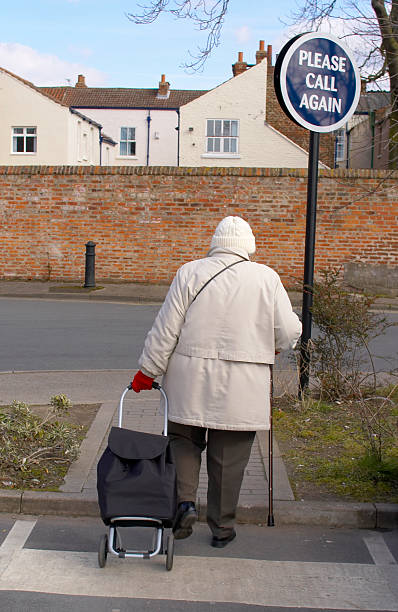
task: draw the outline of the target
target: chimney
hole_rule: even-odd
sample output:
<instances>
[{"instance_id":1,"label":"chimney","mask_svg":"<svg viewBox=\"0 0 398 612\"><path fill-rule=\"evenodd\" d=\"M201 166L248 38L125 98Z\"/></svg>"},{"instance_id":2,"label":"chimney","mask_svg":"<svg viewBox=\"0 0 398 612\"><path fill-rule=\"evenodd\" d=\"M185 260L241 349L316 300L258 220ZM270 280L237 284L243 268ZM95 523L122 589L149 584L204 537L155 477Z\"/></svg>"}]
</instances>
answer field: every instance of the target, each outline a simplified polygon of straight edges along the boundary
<instances>
[{"instance_id":1,"label":"chimney","mask_svg":"<svg viewBox=\"0 0 398 612\"><path fill-rule=\"evenodd\" d=\"M361 84L361 94L366 94L367 92L367 81L364 79L362 77L360 82Z\"/></svg>"},{"instance_id":2,"label":"chimney","mask_svg":"<svg viewBox=\"0 0 398 612\"><path fill-rule=\"evenodd\" d=\"M246 71L247 67L247 63L243 61L243 52L239 52L238 55L238 61L234 64L232 65L232 69L233 75L234 77Z\"/></svg>"},{"instance_id":3,"label":"chimney","mask_svg":"<svg viewBox=\"0 0 398 612\"><path fill-rule=\"evenodd\" d=\"M86 88L87 86L85 82L85 78L84 75L80 75L82 74L78 75L78 80L76 84L75 85L76 88Z\"/></svg>"},{"instance_id":4,"label":"chimney","mask_svg":"<svg viewBox=\"0 0 398 612\"><path fill-rule=\"evenodd\" d=\"M166 82L164 73L161 76L161 80L159 83L158 93L157 94L157 98L164 99L170 98L169 97L170 92L169 89L170 85L169 82Z\"/></svg>"},{"instance_id":5,"label":"chimney","mask_svg":"<svg viewBox=\"0 0 398 612\"><path fill-rule=\"evenodd\" d=\"M261 40L259 42L259 49L260 50L256 51L256 64L258 64L264 59L267 57L267 54L264 48L264 42L265 41Z\"/></svg>"},{"instance_id":6,"label":"chimney","mask_svg":"<svg viewBox=\"0 0 398 612\"><path fill-rule=\"evenodd\" d=\"M268 66L272 66L272 45L267 45L267 64Z\"/></svg>"}]
</instances>

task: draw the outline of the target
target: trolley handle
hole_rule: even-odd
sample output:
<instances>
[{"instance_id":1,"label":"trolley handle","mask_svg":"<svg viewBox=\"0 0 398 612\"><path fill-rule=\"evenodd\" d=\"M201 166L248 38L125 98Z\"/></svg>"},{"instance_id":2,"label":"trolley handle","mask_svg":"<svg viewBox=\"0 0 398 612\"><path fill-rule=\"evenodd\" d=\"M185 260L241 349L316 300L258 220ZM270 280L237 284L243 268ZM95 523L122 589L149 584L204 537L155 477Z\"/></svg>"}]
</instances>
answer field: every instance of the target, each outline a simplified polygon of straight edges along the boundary
<instances>
[{"instance_id":1,"label":"trolley handle","mask_svg":"<svg viewBox=\"0 0 398 612\"><path fill-rule=\"evenodd\" d=\"M160 384L154 381L152 384L152 388L160 391L164 399L164 420L163 435L167 437L168 431L168 401L167 396ZM132 383L130 383L123 392L119 402L118 423L118 427L122 427L123 409L123 405L124 399L126 395L132 388Z\"/></svg>"}]
</instances>

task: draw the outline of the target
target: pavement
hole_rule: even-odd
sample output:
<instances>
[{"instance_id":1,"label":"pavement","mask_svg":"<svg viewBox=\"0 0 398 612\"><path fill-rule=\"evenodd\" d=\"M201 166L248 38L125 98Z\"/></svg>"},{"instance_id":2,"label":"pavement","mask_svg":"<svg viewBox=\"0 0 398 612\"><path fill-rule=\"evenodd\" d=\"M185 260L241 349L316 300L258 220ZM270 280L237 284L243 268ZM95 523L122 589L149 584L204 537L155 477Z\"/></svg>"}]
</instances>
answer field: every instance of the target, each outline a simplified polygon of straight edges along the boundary
<instances>
[{"instance_id":1,"label":"pavement","mask_svg":"<svg viewBox=\"0 0 398 612\"><path fill-rule=\"evenodd\" d=\"M106 446L110 426L117 425L120 395L130 381L132 372L120 370L95 371L0 372L0 405L4 405L16 399L31 404L42 405L47 403L52 395L64 393L75 403L99 403L100 407L81 447L80 456L71 466L59 491L49 492L34 491L0 490L0 512L37 515L98 516L96 485L96 464ZM273 514L276 525L305 525L373 529L377 528L390 529L398 527L398 504L378 503L351 503L336 501L304 501L295 499L276 440L273 442ZM103 284L94 289L84 289L77 284L33 281L0 281L0 297L58 299L110 300L115 302L148 303L161 303L169 288L164 285L147 285L135 283ZM258 432L244 477L238 507L237 520L242 523L265 524L269 515L268 493L269 479L268 432ZM158 391L135 393L131 391L127 394L122 406L123 427L151 433L161 433L163 426L162 398ZM290 385L297 389L296 371L276 369L274 373L275 395L281 394ZM199 520L205 520L207 479L203 457L198 494ZM398 298L378 297L374 309L398 311ZM289 293L292 303L295 307L301 307L301 294Z\"/></svg>"},{"instance_id":2,"label":"pavement","mask_svg":"<svg viewBox=\"0 0 398 612\"><path fill-rule=\"evenodd\" d=\"M84 288L81 284L70 282L30 281L0 280L0 297L24 297L50 299L76 299L141 303L153 303L162 302L167 293L169 285L153 285L141 283L103 283L99 281L95 288ZM376 310L391 311L398 311L398 296L377 296L372 309ZM294 291L289 291L289 296L294 307L301 307L302 301L302 293Z\"/></svg>"}]
</instances>

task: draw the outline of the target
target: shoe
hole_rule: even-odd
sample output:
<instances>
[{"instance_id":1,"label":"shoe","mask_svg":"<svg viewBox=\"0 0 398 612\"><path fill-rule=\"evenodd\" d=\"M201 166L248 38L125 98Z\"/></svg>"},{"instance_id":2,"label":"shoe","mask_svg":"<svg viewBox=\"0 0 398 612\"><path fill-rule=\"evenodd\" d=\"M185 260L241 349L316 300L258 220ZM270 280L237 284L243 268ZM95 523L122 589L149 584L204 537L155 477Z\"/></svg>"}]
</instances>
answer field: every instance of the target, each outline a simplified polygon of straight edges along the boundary
<instances>
[{"instance_id":1,"label":"shoe","mask_svg":"<svg viewBox=\"0 0 398 612\"><path fill-rule=\"evenodd\" d=\"M197 511L194 502L181 502L178 507L175 522L173 528L174 539L184 539L192 535L193 530L192 526L198 518Z\"/></svg>"},{"instance_id":2,"label":"shoe","mask_svg":"<svg viewBox=\"0 0 398 612\"><path fill-rule=\"evenodd\" d=\"M236 531L234 529L230 535L223 538L218 537L214 536L213 537L211 541L211 546L218 548L222 548L235 539L236 535Z\"/></svg>"}]
</instances>

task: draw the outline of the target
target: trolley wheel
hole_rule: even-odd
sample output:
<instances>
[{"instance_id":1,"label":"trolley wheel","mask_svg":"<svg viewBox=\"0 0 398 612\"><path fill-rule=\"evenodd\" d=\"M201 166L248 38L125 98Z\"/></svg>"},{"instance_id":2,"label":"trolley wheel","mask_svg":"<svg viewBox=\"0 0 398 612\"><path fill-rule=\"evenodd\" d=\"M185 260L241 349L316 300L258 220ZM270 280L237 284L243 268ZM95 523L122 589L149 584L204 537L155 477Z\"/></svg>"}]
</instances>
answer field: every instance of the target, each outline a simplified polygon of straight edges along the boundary
<instances>
[{"instance_id":1,"label":"trolley wheel","mask_svg":"<svg viewBox=\"0 0 398 612\"><path fill-rule=\"evenodd\" d=\"M174 550L174 535L170 534L167 539L166 561L166 566L167 572L171 570L173 566Z\"/></svg>"},{"instance_id":2,"label":"trolley wheel","mask_svg":"<svg viewBox=\"0 0 398 612\"><path fill-rule=\"evenodd\" d=\"M105 533L101 538L100 540L98 552L98 563L100 568L101 568L105 567L107 559L108 549L108 537Z\"/></svg>"}]
</instances>

